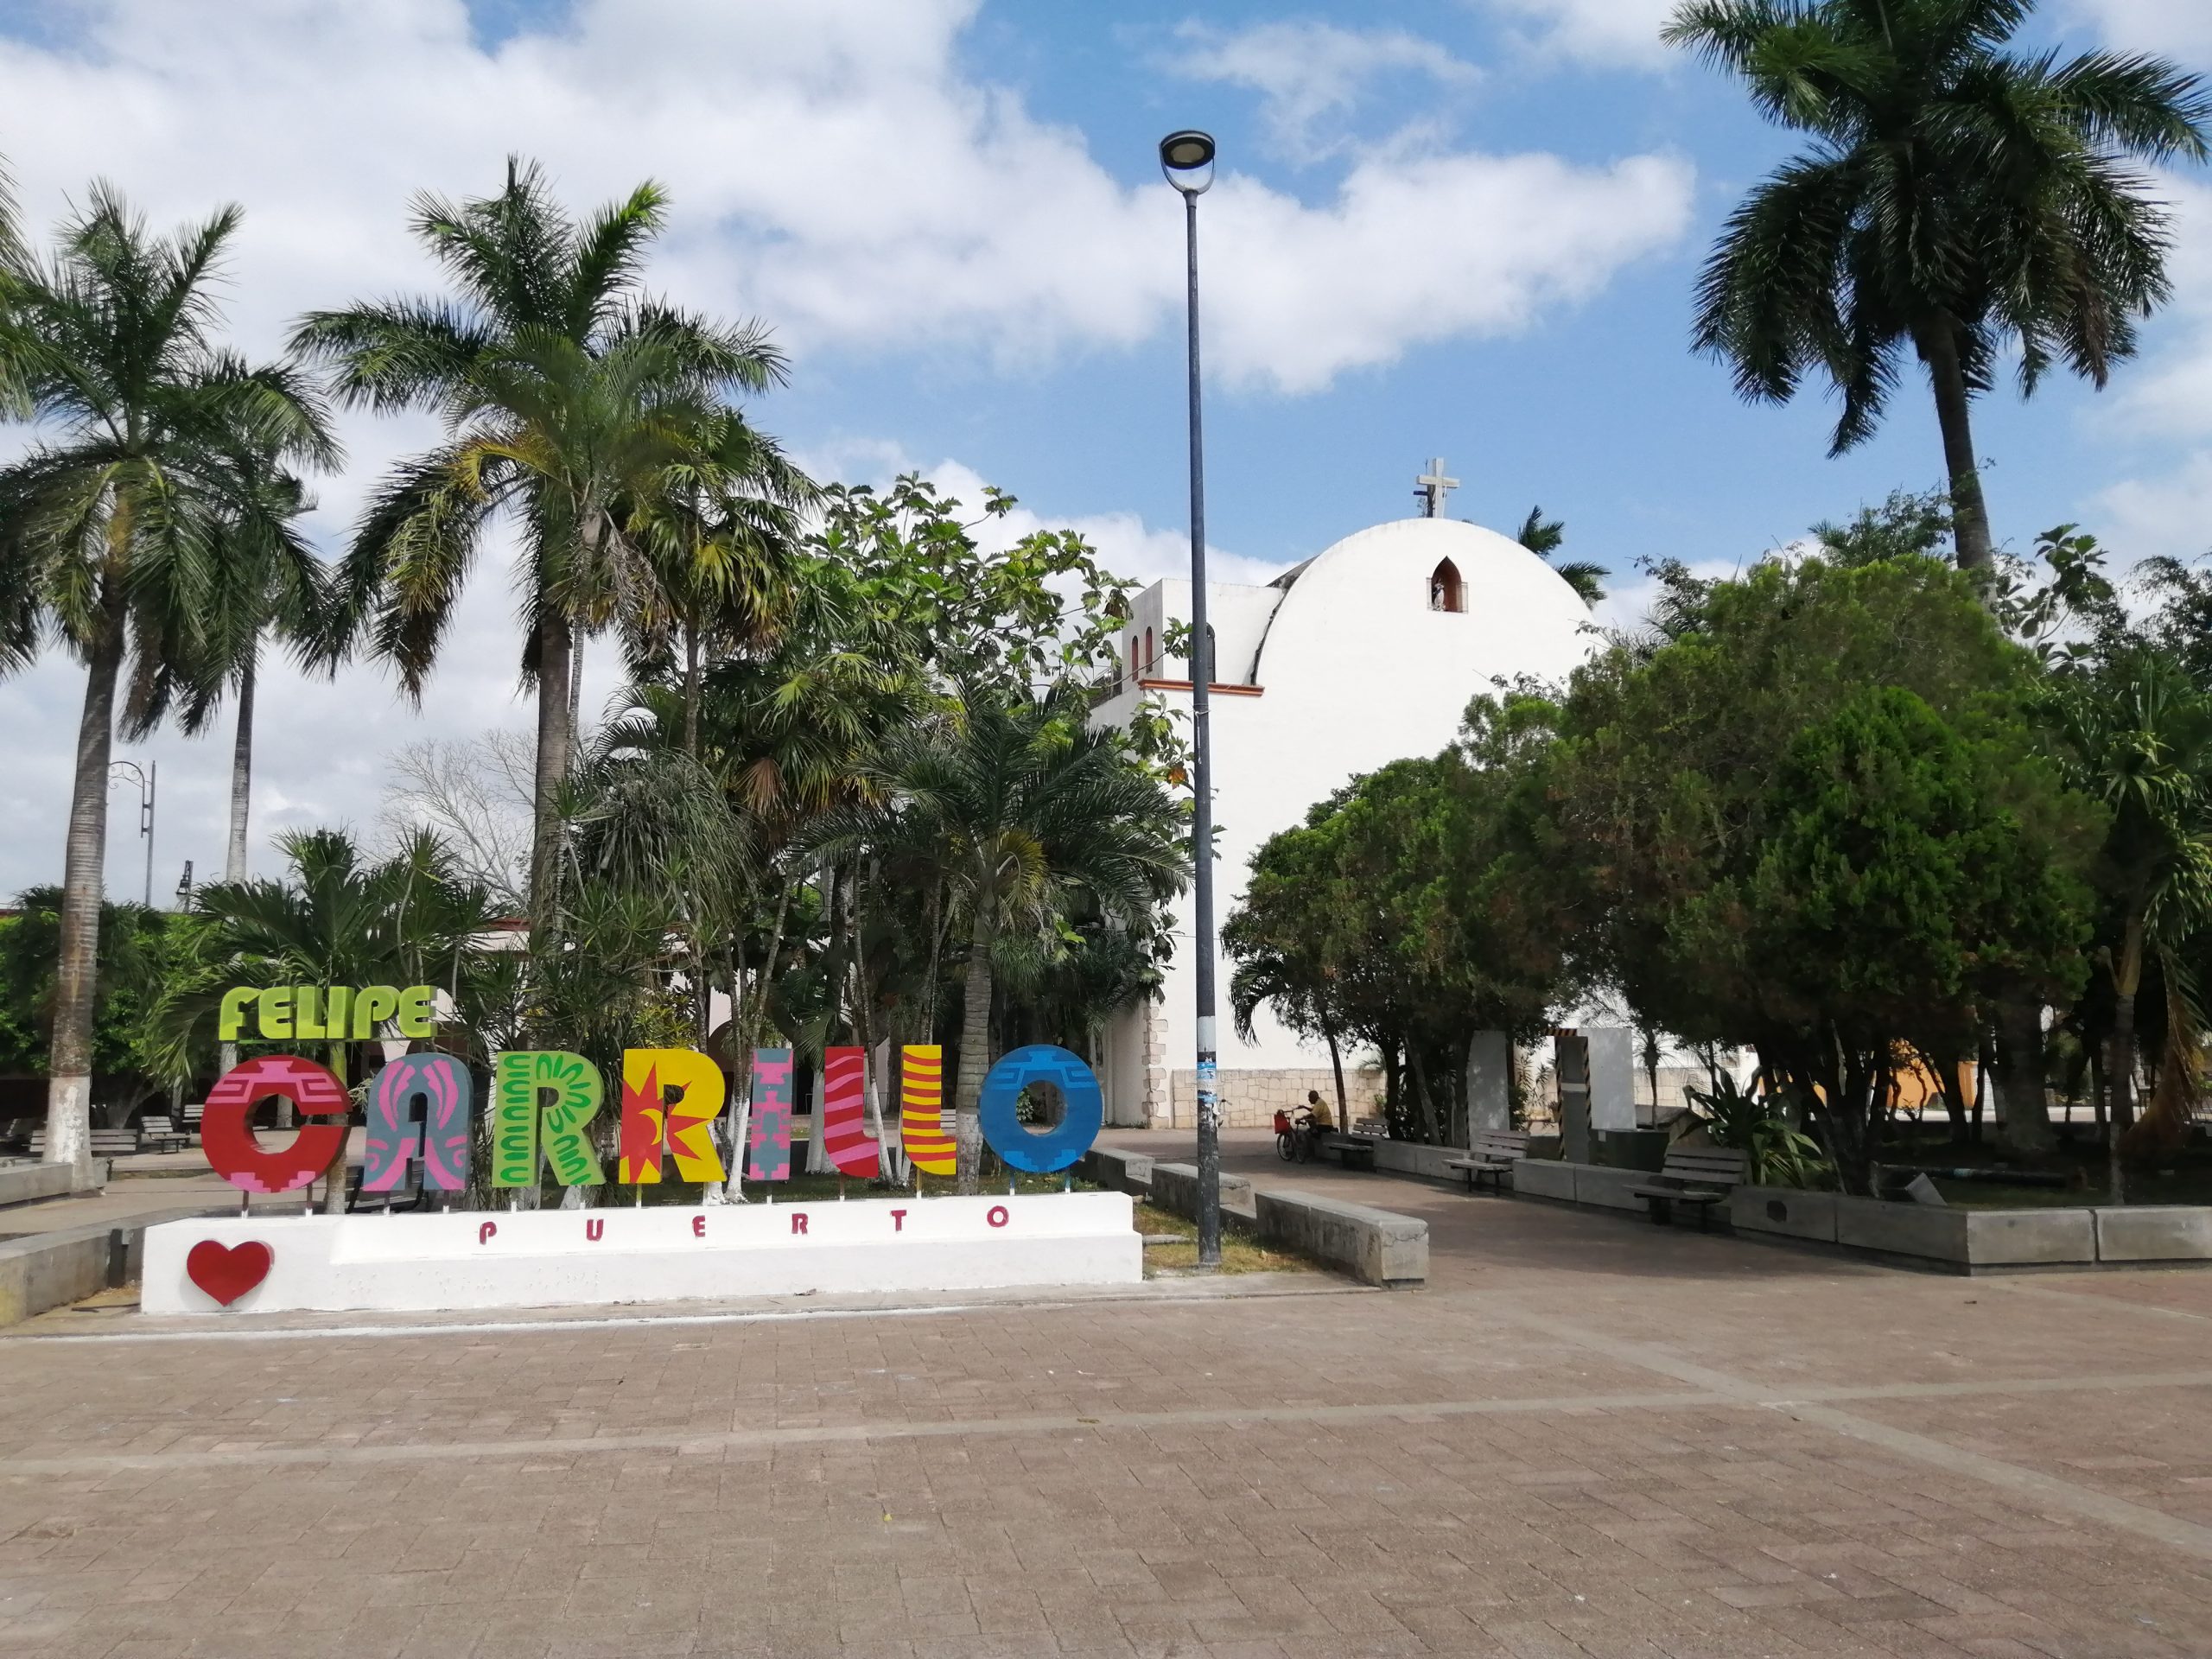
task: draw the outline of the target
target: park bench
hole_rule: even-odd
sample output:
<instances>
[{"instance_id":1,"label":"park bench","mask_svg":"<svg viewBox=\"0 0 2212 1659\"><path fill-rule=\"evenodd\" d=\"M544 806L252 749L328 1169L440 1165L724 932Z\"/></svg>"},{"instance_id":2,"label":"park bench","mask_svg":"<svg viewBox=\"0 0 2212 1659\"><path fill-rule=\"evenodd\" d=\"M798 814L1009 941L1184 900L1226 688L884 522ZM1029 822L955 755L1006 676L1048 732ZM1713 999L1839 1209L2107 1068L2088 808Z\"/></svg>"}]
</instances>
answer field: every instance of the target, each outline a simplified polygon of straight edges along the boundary
<instances>
[{"instance_id":1,"label":"park bench","mask_svg":"<svg viewBox=\"0 0 2212 1659\"><path fill-rule=\"evenodd\" d=\"M1467 1157L1446 1160L1446 1169L1465 1173L1470 1192L1475 1192L1480 1180L1488 1177L1502 1194L1503 1179L1527 1154L1529 1135L1522 1131L1485 1130L1478 1132Z\"/></svg>"},{"instance_id":2,"label":"park bench","mask_svg":"<svg viewBox=\"0 0 2212 1659\"><path fill-rule=\"evenodd\" d=\"M189 1144L189 1138L168 1115L151 1115L143 1117L139 1126L140 1150L156 1152L178 1151Z\"/></svg>"},{"instance_id":3,"label":"park bench","mask_svg":"<svg viewBox=\"0 0 2212 1659\"><path fill-rule=\"evenodd\" d=\"M90 1154L94 1158L110 1158L131 1155L138 1150L138 1136L135 1130L95 1129L90 1131ZM48 1135L42 1126L32 1133L29 1144L30 1156L43 1159Z\"/></svg>"},{"instance_id":4,"label":"park bench","mask_svg":"<svg viewBox=\"0 0 2212 1659\"><path fill-rule=\"evenodd\" d=\"M1628 1189L1631 1194L1647 1201L1655 1224L1667 1224L1676 1203L1696 1206L1700 1230L1705 1230L1712 1206L1727 1200L1731 1190L1745 1180L1745 1154L1737 1150L1704 1147L1674 1149L1668 1152L1662 1171L1648 1183Z\"/></svg>"},{"instance_id":5,"label":"park bench","mask_svg":"<svg viewBox=\"0 0 2212 1659\"><path fill-rule=\"evenodd\" d=\"M205 1102L187 1102L181 1108L181 1122L183 1130L188 1136L197 1137L200 1133Z\"/></svg>"}]
</instances>

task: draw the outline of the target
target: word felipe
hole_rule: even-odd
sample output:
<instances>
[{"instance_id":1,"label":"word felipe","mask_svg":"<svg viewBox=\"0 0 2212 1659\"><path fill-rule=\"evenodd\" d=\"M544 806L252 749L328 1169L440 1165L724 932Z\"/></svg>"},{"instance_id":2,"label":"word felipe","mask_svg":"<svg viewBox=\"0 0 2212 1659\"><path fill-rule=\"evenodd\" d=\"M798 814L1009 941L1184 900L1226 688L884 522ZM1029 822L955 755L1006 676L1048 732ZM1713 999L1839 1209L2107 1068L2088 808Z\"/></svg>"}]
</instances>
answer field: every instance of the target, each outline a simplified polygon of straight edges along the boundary
<instances>
[{"instance_id":1,"label":"word felipe","mask_svg":"<svg viewBox=\"0 0 2212 1659\"><path fill-rule=\"evenodd\" d=\"M225 1043L243 1037L246 1007L255 1005L258 1037L270 1040L366 1040L378 1035L377 1026L392 1020L400 1037L418 1039L434 1035L434 986L359 988L301 986L232 988L226 992L219 1010L219 1037Z\"/></svg>"},{"instance_id":2,"label":"word felipe","mask_svg":"<svg viewBox=\"0 0 2212 1659\"><path fill-rule=\"evenodd\" d=\"M297 1055L275 1054L243 1060L210 1090L202 1117L202 1146L215 1173L249 1192L281 1193L307 1186L337 1159L346 1136L351 1103L345 1086L329 1069ZM543 1166L564 1185L597 1185L607 1181L588 1130L605 1104L605 1082L592 1060L569 1051L504 1052L494 1058L490 1138L493 1187L535 1186ZM363 1192L393 1192L417 1165L424 1189L458 1193L468 1186L475 1090L467 1065L452 1055L423 1052L390 1060L368 1087ZM624 1051L615 1180L626 1185L658 1184L669 1161L681 1181L721 1181L728 1175L710 1129L728 1100L725 1076L710 1057L691 1049L657 1048ZM1084 1155L1103 1125L1103 1097L1095 1074L1079 1057L1058 1046L1032 1046L1006 1054L985 1077L978 1116L983 1138L1011 1168L1043 1174L1065 1169ZM865 1051L833 1046L824 1053L822 1134L827 1154L842 1174L871 1177L879 1171L880 1143L866 1130ZM915 1166L930 1174L952 1174L957 1154L942 1121L942 1050L916 1044L900 1051L900 1141ZM747 1165L753 1179L778 1183L791 1177L792 1050L754 1051ZM409 1003L419 991L371 987L356 993L293 987L283 991L296 1029L302 994L319 1026L341 1028L348 1001L358 1029L365 1008ZM264 1148L250 1127L254 1106L272 1096L290 1100L302 1122L294 1141ZM1020 1095L1035 1084L1056 1088L1065 1105L1059 1124L1033 1133L1019 1122ZM264 1031L271 991L226 994L225 1021L232 1021L232 998L260 998Z\"/></svg>"}]
</instances>

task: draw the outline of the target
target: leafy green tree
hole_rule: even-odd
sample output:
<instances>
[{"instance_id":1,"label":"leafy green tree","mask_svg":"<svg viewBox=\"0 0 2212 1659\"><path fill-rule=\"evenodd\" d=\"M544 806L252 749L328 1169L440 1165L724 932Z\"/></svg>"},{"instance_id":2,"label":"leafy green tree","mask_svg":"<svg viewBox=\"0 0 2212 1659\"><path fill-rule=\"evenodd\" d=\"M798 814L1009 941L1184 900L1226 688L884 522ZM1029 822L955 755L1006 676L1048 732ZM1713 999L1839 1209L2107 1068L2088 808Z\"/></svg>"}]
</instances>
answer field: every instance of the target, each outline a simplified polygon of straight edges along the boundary
<instances>
[{"instance_id":1,"label":"leafy green tree","mask_svg":"<svg viewBox=\"0 0 2212 1659\"><path fill-rule=\"evenodd\" d=\"M1758 1046L1772 1077L1791 1080L1818 1119L1842 1179L1863 1192L1895 1053L1937 1019L1972 1029L2006 1002L2065 1001L2080 981L2082 878L2098 837L2099 812L2042 760L2029 716L2040 692L2032 657L2000 637L1970 577L1910 555L1840 568L1816 557L1761 565L1741 580L1712 584L1685 609L1676 637L1647 652L1618 649L1581 671L1563 705L1527 838L1561 903L1578 968L1592 981L1618 987L1640 1017L1694 1042ZM1974 849L1971 868L1946 849Z\"/></svg>"},{"instance_id":2,"label":"leafy green tree","mask_svg":"<svg viewBox=\"0 0 2212 1659\"><path fill-rule=\"evenodd\" d=\"M328 465L336 456L314 396L284 367L251 367L216 343L213 283L240 213L228 207L199 226L159 238L106 186L94 186L85 209L60 227L50 260L18 256L7 267L15 327L36 344L18 354L18 376L35 423L32 448L0 471L0 672L24 667L49 632L86 666L64 865L62 921L49 1077L48 1160L74 1162L88 1157L88 1109L110 761L119 683L129 671L125 730L140 734L161 717L161 690L173 671L194 678L218 652L209 622L221 613L227 536L253 493L238 457L264 455L281 464Z\"/></svg>"},{"instance_id":3,"label":"leafy green tree","mask_svg":"<svg viewBox=\"0 0 2212 1659\"><path fill-rule=\"evenodd\" d=\"M641 262L665 219L664 194L649 182L580 225L563 212L538 168L512 160L500 194L458 204L418 197L411 228L455 283L453 297L363 303L303 318L294 345L330 365L337 392L347 404L393 412L424 408L443 417L446 441L394 468L363 518L348 557L349 587L376 652L397 663L406 690L419 695L490 523L505 515L523 531L518 582L527 633L522 674L539 692L531 897L534 925L550 923L560 864L559 792L571 769L577 643L655 588L655 563L634 531L644 502L675 469L715 470L711 438L726 398L779 383L785 365L759 326L728 327L652 300L641 289Z\"/></svg>"},{"instance_id":4,"label":"leafy green tree","mask_svg":"<svg viewBox=\"0 0 2212 1659\"><path fill-rule=\"evenodd\" d=\"M2005 352L2017 349L2024 392L2059 361L2099 386L2136 349L2136 322L2169 296L2170 218L2136 166L2205 158L2212 104L2200 79L2158 58L2006 51L2034 12L2033 0L1690 0L1676 10L1664 36L1741 81L1763 115L1811 139L1811 147L1755 188L1731 218L1699 284L1696 346L1732 363L1746 398L1787 402L1809 372L1825 373L1841 397L1832 454L1859 445L1875 431L1911 352L1927 373L1940 423L1962 568L1987 569L1994 550L1972 429L1972 400L1990 389Z\"/></svg>"}]
</instances>

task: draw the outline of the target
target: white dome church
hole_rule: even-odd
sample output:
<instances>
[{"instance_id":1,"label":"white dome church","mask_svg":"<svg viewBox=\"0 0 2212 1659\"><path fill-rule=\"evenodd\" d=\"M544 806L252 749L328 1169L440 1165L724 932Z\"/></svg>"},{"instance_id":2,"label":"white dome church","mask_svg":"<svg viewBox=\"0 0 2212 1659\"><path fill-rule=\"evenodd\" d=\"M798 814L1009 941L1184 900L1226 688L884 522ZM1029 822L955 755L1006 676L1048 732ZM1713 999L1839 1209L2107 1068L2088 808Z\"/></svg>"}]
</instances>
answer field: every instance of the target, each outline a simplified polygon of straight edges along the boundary
<instances>
[{"instance_id":1,"label":"white dome church","mask_svg":"<svg viewBox=\"0 0 2212 1659\"><path fill-rule=\"evenodd\" d=\"M1241 902L1255 850L1350 779L1399 759L1437 753L1455 739L1468 701L1522 675L1562 681L1593 649L1590 613L1568 583L1541 559L1507 537L1471 524L1430 516L1382 524L1351 535L1265 587L1208 583L1209 613L1216 644L1212 708L1217 925ZM1097 1060L1111 1125L1189 1128L1196 1123L1194 990L1187 898L1160 998L1116 1017ZM1251 1044L1235 1035L1228 997L1230 963L1218 971L1219 1086L1224 1126L1261 1126L1312 1088L1333 1099L1326 1048L1297 1039L1261 1010ZM1158 582L1135 600L1122 641L1126 677L1093 717L1101 726L1126 721L1147 693L1187 711L1192 689L1188 660L1163 654L1170 624L1190 617L1190 582ZM1427 501L1441 496L1440 466Z\"/></svg>"}]
</instances>

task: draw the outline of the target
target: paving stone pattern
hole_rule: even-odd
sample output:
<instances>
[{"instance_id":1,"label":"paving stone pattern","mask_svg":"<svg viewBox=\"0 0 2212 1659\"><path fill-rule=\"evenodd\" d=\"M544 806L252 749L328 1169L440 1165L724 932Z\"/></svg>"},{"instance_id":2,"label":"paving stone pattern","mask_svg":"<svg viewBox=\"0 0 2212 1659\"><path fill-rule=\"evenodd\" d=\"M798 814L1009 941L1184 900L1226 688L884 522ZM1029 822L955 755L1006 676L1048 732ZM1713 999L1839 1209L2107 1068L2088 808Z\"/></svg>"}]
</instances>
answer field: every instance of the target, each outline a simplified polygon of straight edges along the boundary
<instances>
[{"instance_id":1,"label":"paving stone pattern","mask_svg":"<svg viewBox=\"0 0 2212 1659\"><path fill-rule=\"evenodd\" d=\"M0 1654L49 1656L1058 1655L1271 1656L1422 1654L1659 1659L1808 1655L2075 1659L2212 1652L2212 1274L2137 1272L1970 1281L1923 1275L1372 1176L1275 1166L1256 1137L1236 1137L1227 1165L1259 1180L1355 1197L1431 1220L1434 1281L1427 1291L1116 1302L750 1322L569 1322L507 1331L429 1322L177 1339L134 1315L53 1314L0 1343ZM1172 1158L1181 1141L1117 1135Z\"/></svg>"}]
</instances>

